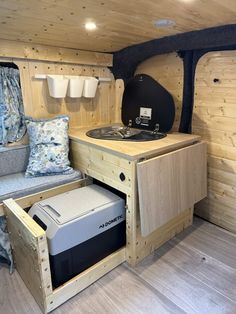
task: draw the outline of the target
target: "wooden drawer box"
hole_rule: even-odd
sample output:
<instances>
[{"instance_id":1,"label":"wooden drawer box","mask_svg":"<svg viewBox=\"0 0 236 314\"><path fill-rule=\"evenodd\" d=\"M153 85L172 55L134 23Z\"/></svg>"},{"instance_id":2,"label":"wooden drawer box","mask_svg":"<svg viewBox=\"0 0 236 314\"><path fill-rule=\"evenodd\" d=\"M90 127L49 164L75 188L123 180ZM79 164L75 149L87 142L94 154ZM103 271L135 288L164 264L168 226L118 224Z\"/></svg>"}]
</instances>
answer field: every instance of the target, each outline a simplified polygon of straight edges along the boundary
<instances>
[{"instance_id":1,"label":"wooden drawer box","mask_svg":"<svg viewBox=\"0 0 236 314\"><path fill-rule=\"evenodd\" d=\"M47 240L46 233L24 210L28 205L40 200L77 188L81 187L88 184L88 180L83 179L75 183L67 185L58 189L53 189L51 194L49 190L47 193L28 196L18 202L10 199L4 201L4 211L6 215L8 229L13 250L13 255L16 268L27 287L44 313L48 313L88 286L114 268L125 261L125 248L118 250L70 280L58 288L53 289L52 284Z\"/></svg>"}]
</instances>

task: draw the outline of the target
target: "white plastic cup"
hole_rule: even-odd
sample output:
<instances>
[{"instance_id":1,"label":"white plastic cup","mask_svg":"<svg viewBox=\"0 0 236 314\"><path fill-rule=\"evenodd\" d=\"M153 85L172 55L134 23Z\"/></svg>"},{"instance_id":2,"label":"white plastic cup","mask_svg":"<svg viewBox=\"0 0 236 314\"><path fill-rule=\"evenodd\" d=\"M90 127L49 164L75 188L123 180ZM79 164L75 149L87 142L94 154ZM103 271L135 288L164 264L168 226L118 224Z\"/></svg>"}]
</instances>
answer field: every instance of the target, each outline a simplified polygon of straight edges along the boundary
<instances>
[{"instance_id":1,"label":"white plastic cup","mask_svg":"<svg viewBox=\"0 0 236 314\"><path fill-rule=\"evenodd\" d=\"M86 77L84 81L83 96L87 98L91 98L95 97L96 92L99 80L94 77Z\"/></svg>"},{"instance_id":2,"label":"white plastic cup","mask_svg":"<svg viewBox=\"0 0 236 314\"><path fill-rule=\"evenodd\" d=\"M82 97L84 85L84 77L80 76L67 76L65 77L69 79L69 83L67 91L67 96L71 97L72 98L78 98Z\"/></svg>"},{"instance_id":3,"label":"white plastic cup","mask_svg":"<svg viewBox=\"0 0 236 314\"><path fill-rule=\"evenodd\" d=\"M50 96L56 98L64 98L66 95L68 85L68 81L70 81L62 75L47 75L47 79L49 91Z\"/></svg>"}]
</instances>

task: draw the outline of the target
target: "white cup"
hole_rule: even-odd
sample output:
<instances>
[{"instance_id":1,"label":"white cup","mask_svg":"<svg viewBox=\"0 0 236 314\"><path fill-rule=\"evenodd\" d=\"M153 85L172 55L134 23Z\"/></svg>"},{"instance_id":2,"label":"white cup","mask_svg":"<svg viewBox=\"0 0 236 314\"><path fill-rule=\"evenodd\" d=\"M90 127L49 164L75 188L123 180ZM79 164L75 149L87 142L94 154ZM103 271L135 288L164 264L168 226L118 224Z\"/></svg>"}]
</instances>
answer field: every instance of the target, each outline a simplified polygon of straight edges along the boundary
<instances>
[{"instance_id":1,"label":"white cup","mask_svg":"<svg viewBox=\"0 0 236 314\"><path fill-rule=\"evenodd\" d=\"M68 85L68 81L70 81L62 75L47 75L47 80L49 91L50 96L56 98L64 98L66 95Z\"/></svg>"},{"instance_id":2,"label":"white cup","mask_svg":"<svg viewBox=\"0 0 236 314\"><path fill-rule=\"evenodd\" d=\"M84 85L84 77L82 76L67 76L65 77L69 79L69 83L67 91L67 96L71 97L72 98L80 98L82 96Z\"/></svg>"},{"instance_id":3,"label":"white cup","mask_svg":"<svg viewBox=\"0 0 236 314\"><path fill-rule=\"evenodd\" d=\"M86 77L84 81L83 96L87 98L91 98L95 97L96 92L99 80L94 77Z\"/></svg>"}]
</instances>

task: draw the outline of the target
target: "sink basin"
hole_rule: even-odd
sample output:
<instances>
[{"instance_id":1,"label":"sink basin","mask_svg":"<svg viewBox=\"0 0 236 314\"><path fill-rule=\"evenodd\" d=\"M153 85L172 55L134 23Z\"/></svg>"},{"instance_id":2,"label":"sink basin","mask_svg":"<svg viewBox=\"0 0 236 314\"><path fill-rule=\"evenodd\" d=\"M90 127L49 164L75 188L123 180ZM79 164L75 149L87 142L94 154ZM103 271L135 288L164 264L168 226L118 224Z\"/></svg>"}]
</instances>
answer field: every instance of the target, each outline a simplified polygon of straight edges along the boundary
<instances>
[{"instance_id":1,"label":"sink basin","mask_svg":"<svg viewBox=\"0 0 236 314\"><path fill-rule=\"evenodd\" d=\"M127 141L148 141L160 139L166 136L166 134L165 133L155 132L144 130L137 129L133 128L129 128L122 126L107 126L109 127L104 127L91 130L86 133L87 136L98 139L110 140Z\"/></svg>"}]
</instances>

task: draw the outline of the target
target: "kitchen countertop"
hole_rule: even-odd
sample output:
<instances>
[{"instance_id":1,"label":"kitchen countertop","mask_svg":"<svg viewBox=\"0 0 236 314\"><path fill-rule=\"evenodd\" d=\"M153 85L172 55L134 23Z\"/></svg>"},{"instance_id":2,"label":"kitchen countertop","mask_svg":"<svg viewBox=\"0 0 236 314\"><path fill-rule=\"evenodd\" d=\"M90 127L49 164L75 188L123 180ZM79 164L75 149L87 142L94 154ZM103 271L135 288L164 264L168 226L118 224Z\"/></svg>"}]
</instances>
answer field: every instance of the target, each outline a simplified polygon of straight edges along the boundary
<instances>
[{"instance_id":1,"label":"kitchen countertop","mask_svg":"<svg viewBox=\"0 0 236 314\"><path fill-rule=\"evenodd\" d=\"M92 129L98 128L103 126L92 126L94 127L78 128L70 128L69 135L70 139L78 142L84 144L88 144L92 146L114 154L127 159L132 160L143 158L147 156L156 155L166 153L192 144L196 142L200 141L200 136L197 135L180 133L176 132L172 133L168 133L166 137L161 139L157 140L142 142L121 141L107 140L101 140L92 138L87 136L86 132Z\"/></svg>"}]
</instances>

